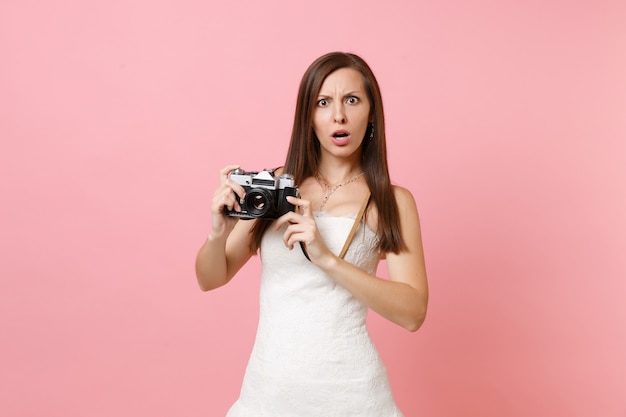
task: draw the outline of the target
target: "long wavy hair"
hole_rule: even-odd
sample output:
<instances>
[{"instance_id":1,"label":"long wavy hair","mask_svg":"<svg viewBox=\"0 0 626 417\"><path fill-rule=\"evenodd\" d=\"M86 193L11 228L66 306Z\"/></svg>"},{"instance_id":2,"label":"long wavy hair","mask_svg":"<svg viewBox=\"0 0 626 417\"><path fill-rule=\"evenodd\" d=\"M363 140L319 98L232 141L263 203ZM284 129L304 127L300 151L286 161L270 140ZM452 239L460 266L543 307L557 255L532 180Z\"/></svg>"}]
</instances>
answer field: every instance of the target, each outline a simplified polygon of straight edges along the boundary
<instances>
[{"instance_id":1,"label":"long wavy hair","mask_svg":"<svg viewBox=\"0 0 626 417\"><path fill-rule=\"evenodd\" d=\"M362 76L370 105L370 120L373 124L368 128L362 144L362 164L366 181L371 193L371 201L375 203L378 210L377 234L379 238L378 246L381 251L397 253L406 248L400 232L398 207L392 188L388 169L384 114L382 99L378 83L371 69L363 59L353 53L333 52L322 56L312 63L304 74L299 87L292 133L283 171L294 175L295 183L300 184L304 179L317 174L321 155L320 144L313 130L313 113L319 92L325 79L334 71L344 68L351 68L358 71ZM272 221L258 219L251 232L253 236L253 246L255 250L259 247L263 235ZM373 128L373 138L369 139Z\"/></svg>"}]
</instances>

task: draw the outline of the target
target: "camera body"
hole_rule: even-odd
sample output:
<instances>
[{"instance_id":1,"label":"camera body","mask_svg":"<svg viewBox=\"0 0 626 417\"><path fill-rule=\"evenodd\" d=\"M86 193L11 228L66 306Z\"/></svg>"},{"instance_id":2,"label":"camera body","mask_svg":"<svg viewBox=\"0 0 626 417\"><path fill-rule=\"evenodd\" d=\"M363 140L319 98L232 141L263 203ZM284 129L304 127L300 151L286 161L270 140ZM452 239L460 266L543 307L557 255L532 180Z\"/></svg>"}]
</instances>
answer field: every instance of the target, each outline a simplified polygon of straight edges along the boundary
<instances>
[{"instance_id":1,"label":"camera body","mask_svg":"<svg viewBox=\"0 0 626 417\"><path fill-rule=\"evenodd\" d=\"M290 211L295 211L295 206L289 203L286 199L287 196L299 197L299 192L295 184L293 176L289 174L284 174L279 177L276 177L273 170L263 170L260 172L247 172L241 169L236 169L230 174L230 178L243 187L246 193L244 198L240 199L236 196L242 211L238 211L225 209L226 215L243 219L254 219L258 218L269 219L276 219Z\"/></svg>"}]
</instances>

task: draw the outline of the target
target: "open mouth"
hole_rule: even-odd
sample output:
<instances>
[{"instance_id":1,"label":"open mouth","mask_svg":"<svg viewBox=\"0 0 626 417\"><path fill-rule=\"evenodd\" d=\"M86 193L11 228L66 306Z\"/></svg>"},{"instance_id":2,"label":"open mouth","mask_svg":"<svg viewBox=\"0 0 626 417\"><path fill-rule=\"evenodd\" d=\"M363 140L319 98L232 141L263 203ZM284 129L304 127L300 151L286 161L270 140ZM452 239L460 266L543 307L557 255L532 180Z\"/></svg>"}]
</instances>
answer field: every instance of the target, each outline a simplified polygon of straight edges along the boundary
<instances>
[{"instance_id":1,"label":"open mouth","mask_svg":"<svg viewBox=\"0 0 626 417\"><path fill-rule=\"evenodd\" d=\"M338 131L335 131L332 135L333 140L332 138L334 144L338 146L342 146L347 145L350 141L350 133L346 131L342 130Z\"/></svg>"},{"instance_id":2,"label":"open mouth","mask_svg":"<svg viewBox=\"0 0 626 417\"><path fill-rule=\"evenodd\" d=\"M333 133L333 135L332 136L337 139L342 139L349 136L349 133L344 131L340 131Z\"/></svg>"}]
</instances>

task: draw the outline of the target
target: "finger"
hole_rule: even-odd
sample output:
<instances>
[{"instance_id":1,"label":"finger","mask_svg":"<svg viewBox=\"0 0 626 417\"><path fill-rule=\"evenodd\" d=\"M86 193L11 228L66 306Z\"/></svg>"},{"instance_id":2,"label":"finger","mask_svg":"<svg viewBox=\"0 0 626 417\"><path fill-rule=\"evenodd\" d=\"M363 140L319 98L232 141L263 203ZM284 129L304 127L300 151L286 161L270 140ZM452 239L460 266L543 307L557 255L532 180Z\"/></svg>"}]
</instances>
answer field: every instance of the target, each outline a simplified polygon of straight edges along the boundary
<instances>
[{"instance_id":1,"label":"finger","mask_svg":"<svg viewBox=\"0 0 626 417\"><path fill-rule=\"evenodd\" d=\"M229 210L233 210L233 207L236 211L240 211L240 206L233 192L228 186L224 188L219 190L215 194L213 202L214 211L219 212L223 211L224 207Z\"/></svg>"},{"instance_id":2,"label":"finger","mask_svg":"<svg viewBox=\"0 0 626 417\"><path fill-rule=\"evenodd\" d=\"M306 230L300 229L293 229L290 227L283 236L284 243L289 249L293 249L293 248L296 243L301 242L304 244L309 244L311 236Z\"/></svg>"},{"instance_id":3,"label":"finger","mask_svg":"<svg viewBox=\"0 0 626 417\"><path fill-rule=\"evenodd\" d=\"M289 203L294 205L298 207L299 209L300 214L304 216L309 217L311 216L311 201L302 199L291 196L287 196L287 200Z\"/></svg>"},{"instance_id":4,"label":"finger","mask_svg":"<svg viewBox=\"0 0 626 417\"><path fill-rule=\"evenodd\" d=\"M230 173L236 169L240 168L240 165L236 164L229 164L220 170L220 183L225 183L229 178Z\"/></svg>"},{"instance_id":5,"label":"finger","mask_svg":"<svg viewBox=\"0 0 626 417\"><path fill-rule=\"evenodd\" d=\"M299 223L299 219L300 215L294 212L289 212L280 217L274 222L273 229L275 231L279 230L281 227L287 224L294 224Z\"/></svg>"},{"instance_id":6,"label":"finger","mask_svg":"<svg viewBox=\"0 0 626 417\"><path fill-rule=\"evenodd\" d=\"M303 228L301 229L294 229L289 232L291 233L286 233L283 237L284 242L287 247L291 249L298 243L302 244L308 247L315 243L315 234L313 230Z\"/></svg>"},{"instance_id":7,"label":"finger","mask_svg":"<svg viewBox=\"0 0 626 417\"><path fill-rule=\"evenodd\" d=\"M239 200L232 192L228 192L228 196L224 199L225 203L224 206L229 209L228 210L232 211L233 210L239 212L241 211L241 208Z\"/></svg>"},{"instance_id":8,"label":"finger","mask_svg":"<svg viewBox=\"0 0 626 417\"><path fill-rule=\"evenodd\" d=\"M238 183L229 178L226 184L230 187L231 191L235 193L240 198L238 199L243 199L245 197L246 193L244 188Z\"/></svg>"},{"instance_id":9,"label":"finger","mask_svg":"<svg viewBox=\"0 0 626 417\"><path fill-rule=\"evenodd\" d=\"M243 199L245 195L245 191L243 187L237 182L232 180L231 175L234 170L240 168L240 164L230 164L220 170L220 183L224 185L228 185L234 193L238 195L240 199Z\"/></svg>"},{"instance_id":10,"label":"finger","mask_svg":"<svg viewBox=\"0 0 626 417\"><path fill-rule=\"evenodd\" d=\"M298 216L302 221L298 223L290 223L283 234L283 241L288 247L292 247L297 242L301 242L308 244L314 240L316 235L316 229L314 221L303 217L304 216Z\"/></svg>"}]
</instances>

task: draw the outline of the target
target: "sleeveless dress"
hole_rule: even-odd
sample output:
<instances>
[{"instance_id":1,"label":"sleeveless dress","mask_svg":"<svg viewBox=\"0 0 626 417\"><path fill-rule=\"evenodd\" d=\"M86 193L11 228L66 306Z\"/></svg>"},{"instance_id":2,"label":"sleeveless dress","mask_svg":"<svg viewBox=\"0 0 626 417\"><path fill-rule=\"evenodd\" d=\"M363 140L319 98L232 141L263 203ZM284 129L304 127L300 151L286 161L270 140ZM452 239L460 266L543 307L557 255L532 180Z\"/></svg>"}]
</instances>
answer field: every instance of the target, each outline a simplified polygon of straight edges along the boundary
<instances>
[{"instance_id":1,"label":"sleeveless dress","mask_svg":"<svg viewBox=\"0 0 626 417\"><path fill-rule=\"evenodd\" d=\"M366 325L367 308L331 278L306 259L298 245L291 251L282 243L284 229L276 232L268 230L263 237L260 250L262 265L260 296L260 313L256 339L246 371L239 398L229 410L227 417L403 417L393 399L385 368L370 338ZM376 246L378 238L372 230L361 221L344 259L371 274L375 273L380 257ZM319 231L328 248L335 254L339 253L354 222L354 218L332 216L317 211L315 217Z\"/></svg>"}]
</instances>

